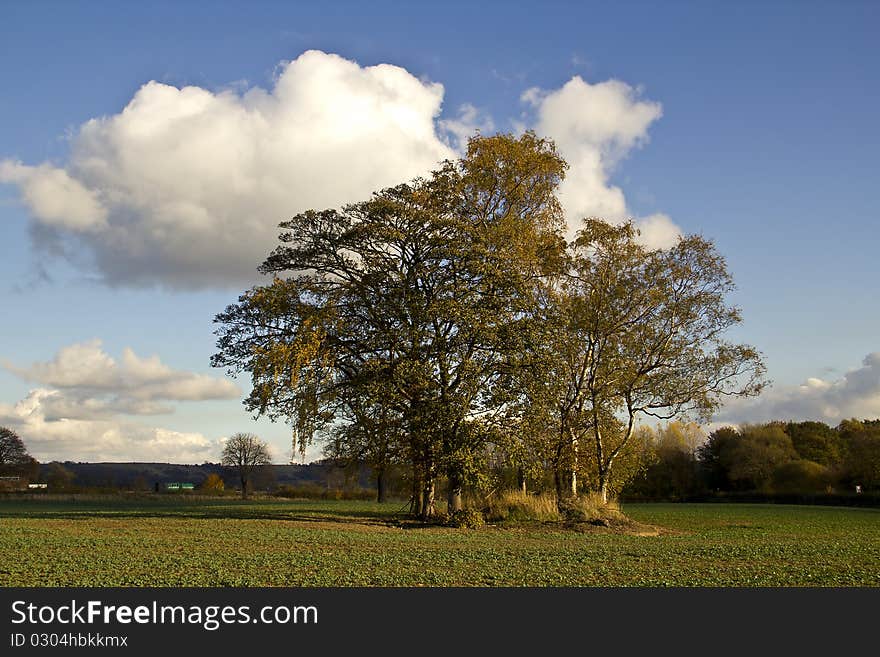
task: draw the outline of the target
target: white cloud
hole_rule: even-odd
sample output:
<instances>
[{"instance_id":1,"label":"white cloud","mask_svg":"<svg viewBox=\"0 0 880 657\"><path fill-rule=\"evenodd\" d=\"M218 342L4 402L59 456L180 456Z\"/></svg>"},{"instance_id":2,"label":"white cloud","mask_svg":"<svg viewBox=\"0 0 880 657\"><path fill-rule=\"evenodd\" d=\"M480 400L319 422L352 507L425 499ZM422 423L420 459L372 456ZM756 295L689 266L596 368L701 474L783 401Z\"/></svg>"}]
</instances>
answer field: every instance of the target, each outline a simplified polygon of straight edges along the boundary
<instances>
[{"instance_id":1,"label":"white cloud","mask_svg":"<svg viewBox=\"0 0 880 657\"><path fill-rule=\"evenodd\" d=\"M864 357L861 367L850 370L840 379L830 381L817 377L810 377L800 386L772 389L753 400L738 400L727 405L715 419L739 422L760 422L774 420L815 420L835 424L846 418L874 419L880 417L880 352L874 352Z\"/></svg>"},{"instance_id":2,"label":"white cloud","mask_svg":"<svg viewBox=\"0 0 880 657\"><path fill-rule=\"evenodd\" d=\"M681 236L681 231L672 221L669 216L663 213L656 213L648 216L639 218L638 223L639 234L638 241L648 247L666 249L670 248L676 244Z\"/></svg>"},{"instance_id":3,"label":"white cloud","mask_svg":"<svg viewBox=\"0 0 880 657\"><path fill-rule=\"evenodd\" d=\"M33 236L39 246L66 254L78 266L92 267L107 284L183 288L238 288L260 280L255 270L277 243L278 223L307 208L324 209L369 197L373 191L424 175L465 146L467 138L478 128L485 134L494 129L492 118L469 103L461 106L455 118L439 119L444 93L442 84L423 81L402 68L386 64L364 67L338 56L312 50L281 66L271 89L233 85L217 92L194 86L179 88L153 81L144 84L119 113L89 120L72 134L67 163L31 166L12 160L0 161L0 182L17 185L32 218ZM646 141L649 126L662 115L659 103L640 99L637 90L615 79L590 85L577 75L557 90L528 89L521 97L535 109L537 131L556 140L571 168L560 193L572 234L586 215L621 221L629 216L623 191L608 181L615 164ZM646 242L667 246L679 231L666 216L654 215L643 223Z\"/></svg>"},{"instance_id":4,"label":"white cloud","mask_svg":"<svg viewBox=\"0 0 880 657\"><path fill-rule=\"evenodd\" d=\"M26 368L4 363L6 369L24 380L59 389L53 397L53 408L59 409L70 403L79 405L80 414L92 409L103 414L114 412L128 414L152 414L163 412L164 407L149 403L157 401L192 401L236 398L241 394L236 385L227 379L173 369L162 363L157 355L141 358L128 347L123 350L122 361L118 363L102 349L100 339L62 347L51 361L35 363Z\"/></svg>"},{"instance_id":5,"label":"white cloud","mask_svg":"<svg viewBox=\"0 0 880 657\"><path fill-rule=\"evenodd\" d=\"M435 128L443 96L443 85L421 81L400 67L385 65L364 67L335 55L310 50L282 67L272 89L210 91L192 85L180 89L153 81L142 86L121 113L88 121L72 137L70 159L62 169L48 164L32 167L9 161L2 162L0 181L17 184L35 222L85 244L99 273L109 284L160 285L184 288L238 286L257 280L256 269L277 241L278 224L303 209L331 207L368 197L374 190L422 175L453 154Z\"/></svg>"},{"instance_id":6,"label":"white cloud","mask_svg":"<svg viewBox=\"0 0 880 657\"><path fill-rule=\"evenodd\" d=\"M483 135L491 134L494 129L494 123L491 117L470 103L465 103L459 107L458 117L454 119L445 119L438 122L440 129L448 133L450 145L459 153L465 152L469 138L479 131Z\"/></svg>"},{"instance_id":7,"label":"white cloud","mask_svg":"<svg viewBox=\"0 0 880 657\"><path fill-rule=\"evenodd\" d=\"M631 218L623 191L609 182L614 169L627 154L647 141L649 126L663 114L660 103L640 99L638 90L617 79L591 84L576 75L559 89L552 91L530 88L520 98L536 110L536 130L540 135L552 138L570 167L559 194L568 222L569 238L573 238L584 217L598 217L617 223ZM636 221L642 233L642 241L650 247L666 248L675 243L681 232L666 215L655 214Z\"/></svg>"},{"instance_id":8,"label":"white cloud","mask_svg":"<svg viewBox=\"0 0 880 657\"><path fill-rule=\"evenodd\" d=\"M86 188L80 181L70 177L67 171L45 164L36 167L24 165L18 162L5 160L0 162L0 182L17 184L21 191L22 197L34 216L47 226L66 229L76 233L87 233L106 228L107 212L99 200L97 191Z\"/></svg>"},{"instance_id":9,"label":"white cloud","mask_svg":"<svg viewBox=\"0 0 880 657\"><path fill-rule=\"evenodd\" d=\"M31 455L39 461L66 460L95 462L106 461L122 461L194 463L217 460L220 450L220 441L211 440L199 433L179 432L163 428L148 427L131 421L111 419L54 418L47 415L47 410L58 391L35 389L27 397L13 406L0 403L0 425L11 427L21 436Z\"/></svg>"},{"instance_id":10,"label":"white cloud","mask_svg":"<svg viewBox=\"0 0 880 657\"><path fill-rule=\"evenodd\" d=\"M231 399L240 397L240 391L231 381L172 368L162 362L158 356L140 357L130 347L123 350L121 359L117 361L102 349L100 340L70 345L59 350L52 360L21 367L5 363L6 369L24 380L40 385L15 405L0 404L0 425L11 427L21 435L31 454L39 460L126 461L155 461L187 463L217 460L220 444L199 433L174 431L168 428L147 426L133 420L128 416L151 416L174 413L174 402Z\"/></svg>"},{"instance_id":11,"label":"white cloud","mask_svg":"<svg viewBox=\"0 0 880 657\"><path fill-rule=\"evenodd\" d=\"M26 368L21 368L7 362L3 363L5 368L26 381L39 382L47 385L63 387L87 386L95 388L113 388L118 380L118 368L114 360L101 349L101 341L96 339L85 343L74 344L60 349L52 361L36 363Z\"/></svg>"}]
</instances>

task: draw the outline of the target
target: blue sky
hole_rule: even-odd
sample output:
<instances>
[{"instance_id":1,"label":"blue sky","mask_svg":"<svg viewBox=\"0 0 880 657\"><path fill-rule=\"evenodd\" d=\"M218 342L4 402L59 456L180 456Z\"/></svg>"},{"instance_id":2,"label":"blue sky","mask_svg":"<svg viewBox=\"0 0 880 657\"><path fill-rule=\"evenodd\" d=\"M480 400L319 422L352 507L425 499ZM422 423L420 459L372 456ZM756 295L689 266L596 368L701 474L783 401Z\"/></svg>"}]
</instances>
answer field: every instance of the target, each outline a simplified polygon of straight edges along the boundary
<instances>
[{"instance_id":1,"label":"blue sky","mask_svg":"<svg viewBox=\"0 0 880 657\"><path fill-rule=\"evenodd\" d=\"M278 223L307 204L335 204L416 174L458 146L457 136L479 126L483 132L534 128L557 140L574 161L565 203L570 216L606 209L656 227L660 243L676 231L703 233L727 257L746 322L732 335L763 350L774 385L759 401L728 408L718 421L880 416L880 307L876 302L878 223L880 64L880 4L867 2L423 3L213 3L8 2L0 8L0 278L5 320L0 327L0 423L17 429L38 458L196 460L217 458L217 439L236 431L255 431L271 442L278 462L290 458L286 427L252 420L239 403L248 381L232 391L207 361L213 351L212 318L246 286ZM203 195L237 186L244 178L254 185L215 202ZM344 108L354 102L370 108L364 127ZM312 132L335 145L325 158L308 139ZM229 253L238 241L252 248L233 265ZM178 123L183 111L198 113L195 129ZM259 196L267 179L274 194L271 204ZM402 128L395 124L402 111L413 119Z\"/></svg>"}]
</instances>

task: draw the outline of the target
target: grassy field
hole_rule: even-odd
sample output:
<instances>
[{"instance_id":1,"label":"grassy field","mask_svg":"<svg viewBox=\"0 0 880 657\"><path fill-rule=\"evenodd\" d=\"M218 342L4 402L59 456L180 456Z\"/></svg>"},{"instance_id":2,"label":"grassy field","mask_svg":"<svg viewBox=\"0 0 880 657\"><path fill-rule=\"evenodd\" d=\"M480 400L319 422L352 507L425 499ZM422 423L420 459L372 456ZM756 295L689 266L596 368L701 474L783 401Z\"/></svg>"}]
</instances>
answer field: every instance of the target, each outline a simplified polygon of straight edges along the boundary
<instances>
[{"instance_id":1,"label":"grassy field","mask_svg":"<svg viewBox=\"0 0 880 657\"><path fill-rule=\"evenodd\" d=\"M633 519L672 530L658 536L585 533L554 527L487 527L475 530L401 525L404 509L398 504L339 501L187 501L168 497L142 500L0 500L0 586L724 586L880 586L880 510L773 505L673 504L628 505L623 510Z\"/></svg>"}]
</instances>

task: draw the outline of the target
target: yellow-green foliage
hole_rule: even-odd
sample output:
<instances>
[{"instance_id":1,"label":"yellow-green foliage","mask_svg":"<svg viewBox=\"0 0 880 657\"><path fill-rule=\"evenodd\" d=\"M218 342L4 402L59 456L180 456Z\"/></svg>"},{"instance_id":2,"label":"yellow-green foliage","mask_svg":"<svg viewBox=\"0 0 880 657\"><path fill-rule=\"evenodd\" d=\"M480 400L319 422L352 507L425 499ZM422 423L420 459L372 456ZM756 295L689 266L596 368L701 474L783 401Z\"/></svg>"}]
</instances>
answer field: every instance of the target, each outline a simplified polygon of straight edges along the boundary
<instances>
[{"instance_id":1,"label":"yellow-green foliage","mask_svg":"<svg viewBox=\"0 0 880 657\"><path fill-rule=\"evenodd\" d=\"M551 522L591 522L603 524L616 520L625 520L618 503L612 499L604 503L599 493L586 493L558 504L555 495L547 493L533 495L517 490L508 490L490 497L483 513L489 522L524 522L528 521Z\"/></svg>"},{"instance_id":2,"label":"yellow-green foliage","mask_svg":"<svg viewBox=\"0 0 880 657\"><path fill-rule=\"evenodd\" d=\"M472 529L477 529L485 525L485 520L483 514L478 510L470 508L466 508L455 512L448 517L448 524L454 527Z\"/></svg>"},{"instance_id":3,"label":"yellow-green foliage","mask_svg":"<svg viewBox=\"0 0 880 657\"><path fill-rule=\"evenodd\" d=\"M809 460L795 460L778 466L772 473L772 487L774 491L785 493L814 493L824 491L830 484L832 480L831 473L827 467Z\"/></svg>"},{"instance_id":4,"label":"yellow-green foliage","mask_svg":"<svg viewBox=\"0 0 880 657\"><path fill-rule=\"evenodd\" d=\"M561 519L558 509L555 496L551 494L532 495L518 490L508 490L492 496L488 501L488 507L485 514L488 521L557 521Z\"/></svg>"},{"instance_id":5,"label":"yellow-green foliage","mask_svg":"<svg viewBox=\"0 0 880 657\"><path fill-rule=\"evenodd\" d=\"M225 485L223 480L217 473L211 473L206 477L201 486L202 490L206 492L217 493L224 491Z\"/></svg>"},{"instance_id":6,"label":"yellow-green foliage","mask_svg":"<svg viewBox=\"0 0 880 657\"><path fill-rule=\"evenodd\" d=\"M613 519L620 519L624 517L617 502L613 500L603 501L599 493L590 492L569 500L565 500L562 505L562 512L566 520L576 522L589 522Z\"/></svg>"}]
</instances>

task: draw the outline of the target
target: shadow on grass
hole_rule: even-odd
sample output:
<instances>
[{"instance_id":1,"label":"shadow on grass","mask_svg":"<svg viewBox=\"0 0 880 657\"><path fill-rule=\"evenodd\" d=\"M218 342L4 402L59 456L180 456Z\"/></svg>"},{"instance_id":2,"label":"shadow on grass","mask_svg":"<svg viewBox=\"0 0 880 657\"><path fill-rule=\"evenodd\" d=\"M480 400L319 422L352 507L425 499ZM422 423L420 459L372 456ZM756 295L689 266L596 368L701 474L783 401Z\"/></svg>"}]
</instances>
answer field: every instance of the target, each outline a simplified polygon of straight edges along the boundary
<instances>
[{"instance_id":1,"label":"shadow on grass","mask_svg":"<svg viewBox=\"0 0 880 657\"><path fill-rule=\"evenodd\" d=\"M399 505L343 501L211 500L198 501L157 499L153 500L108 500L100 502L89 500L83 501L72 498L66 501L18 500L0 500L0 518L78 520L95 518L112 519L134 519L138 518L264 520L310 522L328 522L354 524L375 524L392 525L400 521Z\"/></svg>"}]
</instances>

